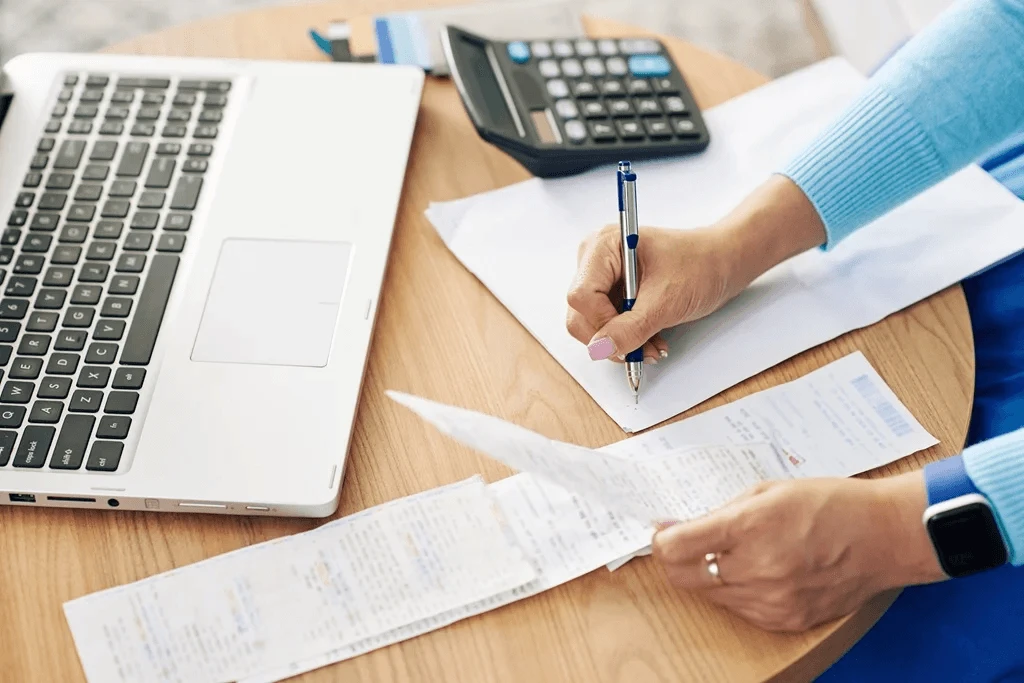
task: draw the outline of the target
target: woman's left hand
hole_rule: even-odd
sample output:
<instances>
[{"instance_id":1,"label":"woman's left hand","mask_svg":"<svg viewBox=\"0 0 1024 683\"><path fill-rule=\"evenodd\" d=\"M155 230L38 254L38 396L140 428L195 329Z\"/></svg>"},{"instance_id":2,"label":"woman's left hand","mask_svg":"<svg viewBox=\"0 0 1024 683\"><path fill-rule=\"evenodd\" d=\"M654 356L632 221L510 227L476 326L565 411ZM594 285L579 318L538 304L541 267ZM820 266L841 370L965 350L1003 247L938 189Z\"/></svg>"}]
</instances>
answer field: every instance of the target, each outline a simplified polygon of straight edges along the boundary
<instances>
[{"instance_id":1,"label":"woman's left hand","mask_svg":"<svg viewBox=\"0 0 1024 683\"><path fill-rule=\"evenodd\" d=\"M945 578L921 520L927 498L921 471L879 480L841 479L809 479L766 482L710 514L695 521L663 524L652 541L654 555L663 565L670 581L678 588L697 591L762 628L775 631L801 631L853 611L877 593L893 587L937 581ZM709 573L705 554L716 552L721 582Z\"/></svg>"}]
</instances>

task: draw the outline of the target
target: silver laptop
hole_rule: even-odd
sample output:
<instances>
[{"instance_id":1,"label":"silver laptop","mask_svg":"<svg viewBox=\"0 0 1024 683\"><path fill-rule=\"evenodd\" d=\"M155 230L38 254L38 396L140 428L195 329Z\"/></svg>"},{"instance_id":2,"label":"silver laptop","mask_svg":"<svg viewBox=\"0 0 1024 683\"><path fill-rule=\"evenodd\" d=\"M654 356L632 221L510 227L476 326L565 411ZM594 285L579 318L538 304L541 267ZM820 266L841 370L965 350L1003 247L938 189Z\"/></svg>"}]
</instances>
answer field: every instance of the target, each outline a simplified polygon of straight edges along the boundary
<instances>
[{"instance_id":1,"label":"silver laptop","mask_svg":"<svg viewBox=\"0 0 1024 683\"><path fill-rule=\"evenodd\" d=\"M6 112L0 127L0 295L0 504L262 515L325 516L335 511L423 83L422 70L409 67L84 55L29 54L15 58L3 67Z\"/></svg>"}]
</instances>

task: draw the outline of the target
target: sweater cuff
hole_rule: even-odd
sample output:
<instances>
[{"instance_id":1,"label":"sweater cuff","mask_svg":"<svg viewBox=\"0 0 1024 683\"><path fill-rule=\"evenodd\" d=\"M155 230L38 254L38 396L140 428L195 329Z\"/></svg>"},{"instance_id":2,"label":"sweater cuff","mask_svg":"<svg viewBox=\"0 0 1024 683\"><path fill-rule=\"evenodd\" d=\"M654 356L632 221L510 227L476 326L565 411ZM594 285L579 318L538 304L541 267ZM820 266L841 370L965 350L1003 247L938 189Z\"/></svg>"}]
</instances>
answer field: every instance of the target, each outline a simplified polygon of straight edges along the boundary
<instances>
[{"instance_id":1,"label":"sweater cuff","mask_svg":"<svg viewBox=\"0 0 1024 683\"><path fill-rule=\"evenodd\" d=\"M933 142L922 127L897 100L873 83L869 83L863 93L838 119L780 171L800 187L815 207L825 226L827 239L823 248L830 249L849 234L884 214L935 183L945 175L945 168Z\"/></svg>"},{"instance_id":2,"label":"sweater cuff","mask_svg":"<svg viewBox=\"0 0 1024 683\"><path fill-rule=\"evenodd\" d=\"M963 451L963 459L967 472L971 479L992 503L996 517L1009 548L1011 563L1018 566L1024 565L1024 428L974 445Z\"/></svg>"}]
</instances>

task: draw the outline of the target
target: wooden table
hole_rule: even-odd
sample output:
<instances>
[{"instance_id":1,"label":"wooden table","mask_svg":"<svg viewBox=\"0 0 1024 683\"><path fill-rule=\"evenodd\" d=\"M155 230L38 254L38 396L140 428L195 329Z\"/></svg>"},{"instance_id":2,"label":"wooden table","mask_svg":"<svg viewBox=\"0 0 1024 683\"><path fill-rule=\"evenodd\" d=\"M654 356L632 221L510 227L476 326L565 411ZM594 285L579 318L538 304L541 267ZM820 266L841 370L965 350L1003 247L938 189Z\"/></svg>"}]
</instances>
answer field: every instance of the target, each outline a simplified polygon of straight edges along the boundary
<instances>
[{"instance_id":1,"label":"wooden table","mask_svg":"<svg viewBox=\"0 0 1024 683\"><path fill-rule=\"evenodd\" d=\"M405 390L500 416L555 438L595 447L624 438L623 433L495 299L449 253L422 214L429 201L453 199L522 180L528 176L515 162L477 138L449 81L428 79L413 148L343 491L340 515L480 473L490 481L509 475L509 470L444 438L383 396L385 388ZM853 616L796 636L764 633L693 596L674 592L653 560L643 558L612 574L602 569L536 597L306 676L304 680L489 682L504 681L732 681L807 680L828 666L878 618L895 596L885 594ZM60 606L66 600L317 525L316 521L114 512L7 508L0 510L0 674L3 681L78 681L84 678ZM878 324L809 351L688 411L687 416L796 377L860 348L904 402L942 444L868 476L911 469L958 451L964 443L973 389L973 349L965 299L956 286ZM147 36L110 48L125 53L321 60L305 32L330 20L382 11L381 2L354 0L347 3L270 9L196 23ZM667 41L704 108L765 82L763 77L740 65L677 40ZM606 21L587 20L592 36L614 36L638 32ZM457 155L459 172L445 172L441 164ZM407 0L387 5L391 10L420 4Z\"/></svg>"}]
</instances>

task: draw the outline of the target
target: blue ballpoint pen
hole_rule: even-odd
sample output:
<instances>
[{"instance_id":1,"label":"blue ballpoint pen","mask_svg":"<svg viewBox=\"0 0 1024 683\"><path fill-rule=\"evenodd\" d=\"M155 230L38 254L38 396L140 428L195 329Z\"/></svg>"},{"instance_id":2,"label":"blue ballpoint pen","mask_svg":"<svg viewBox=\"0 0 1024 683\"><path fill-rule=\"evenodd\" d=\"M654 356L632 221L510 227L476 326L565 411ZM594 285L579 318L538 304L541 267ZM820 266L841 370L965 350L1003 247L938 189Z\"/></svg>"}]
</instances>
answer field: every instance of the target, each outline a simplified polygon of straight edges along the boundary
<instances>
[{"instance_id":1,"label":"blue ballpoint pen","mask_svg":"<svg viewBox=\"0 0 1024 683\"><path fill-rule=\"evenodd\" d=\"M636 198L636 174L632 172L630 161L619 161L617 175L619 215L623 264L624 297L622 308L623 312L630 311L635 303L638 290L638 268L636 251L639 240ZM624 358L628 383L637 404L643 371L643 349L639 348L626 354Z\"/></svg>"}]
</instances>

